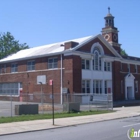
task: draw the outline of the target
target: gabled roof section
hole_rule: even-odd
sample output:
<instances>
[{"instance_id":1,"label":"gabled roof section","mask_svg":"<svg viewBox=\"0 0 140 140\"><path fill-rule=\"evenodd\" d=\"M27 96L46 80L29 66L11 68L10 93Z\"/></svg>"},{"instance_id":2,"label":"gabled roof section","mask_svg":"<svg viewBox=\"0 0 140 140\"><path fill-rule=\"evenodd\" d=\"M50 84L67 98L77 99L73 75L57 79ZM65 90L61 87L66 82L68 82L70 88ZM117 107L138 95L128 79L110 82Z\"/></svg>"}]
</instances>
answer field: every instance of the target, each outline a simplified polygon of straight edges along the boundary
<instances>
[{"instance_id":1,"label":"gabled roof section","mask_svg":"<svg viewBox=\"0 0 140 140\"><path fill-rule=\"evenodd\" d=\"M65 42L73 41L79 43L77 44L81 44L90 38L92 37L90 36L85 37L76 39L74 39L65 41L51 44L46 45L32 48L28 49L22 50L14 54L10 55L9 56L5 58L0 60L0 63L3 63L8 62L21 60L32 59L34 58L46 56L64 53L65 51L65 50L64 46Z\"/></svg>"},{"instance_id":2,"label":"gabled roof section","mask_svg":"<svg viewBox=\"0 0 140 140\"><path fill-rule=\"evenodd\" d=\"M122 58L122 57L110 44L106 41L102 35L99 34L95 36L91 36L91 37L80 44L76 46L77 47L70 49L74 51L75 51L81 47L85 45L89 42L97 38L104 43L105 46L117 57Z\"/></svg>"}]
</instances>

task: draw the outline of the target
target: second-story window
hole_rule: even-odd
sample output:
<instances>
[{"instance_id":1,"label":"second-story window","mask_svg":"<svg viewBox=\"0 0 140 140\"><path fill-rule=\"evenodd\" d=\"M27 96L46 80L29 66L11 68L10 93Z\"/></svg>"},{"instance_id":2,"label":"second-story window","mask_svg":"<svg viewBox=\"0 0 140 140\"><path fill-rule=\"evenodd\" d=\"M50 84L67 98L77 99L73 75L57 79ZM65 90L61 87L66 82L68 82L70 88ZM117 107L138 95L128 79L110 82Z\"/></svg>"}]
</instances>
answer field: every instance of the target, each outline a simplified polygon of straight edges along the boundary
<instances>
[{"instance_id":1,"label":"second-story window","mask_svg":"<svg viewBox=\"0 0 140 140\"><path fill-rule=\"evenodd\" d=\"M137 66L136 64L135 67L135 73L138 73Z\"/></svg>"},{"instance_id":2,"label":"second-story window","mask_svg":"<svg viewBox=\"0 0 140 140\"><path fill-rule=\"evenodd\" d=\"M98 70L99 62L98 56L98 52L95 52L95 70Z\"/></svg>"},{"instance_id":3,"label":"second-story window","mask_svg":"<svg viewBox=\"0 0 140 140\"><path fill-rule=\"evenodd\" d=\"M104 71L111 71L111 63L109 62L104 62Z\"/></svg>"},{"instance_id":4,"label":"second-story window","mask_svg":"<svg viewBox=\"0 0 140 140\"><path fill-rule=\"evenodd\" d=\"M101 58L99 57L99 53L96 49L94 53L93 66L93 70L101 70Z\"/></svg>"},{"instance_id":5,"label":"second-story window","mask_svg":"<svg viewBox=\"0 0 140 140\"><path fill-rule=\"evenodd\" d=\"M18 72L18 67L17 63L13 63L12 65L11 63L11 72L13 73L14 72Z\"/></svg>"},{"instance_id":6,"label":"second-story window","mask_svg":"<svg viewBox=\"0 0 140 140\"><path fill-rule=\"evenodd\" d=\"M127 64L128 70L129 73L130 71L130 64Z\"/></svg>"},{"instance_id":7,"label":"second-story window","mask_svg":"<svg viewBox=\"0 0 140 140\"><path fill-rule=\"evenodd\" d=\"M48 61L48 69L58 68L58 58L49 58Z\"/></svg>"},{"instance_id":8,"label":"second-story window","mask_svg":"<svg viewBox=\"0 0 140 140\"><path fill-rule=\"evenodd\" d=\"M89 71L90 67L90 60L82 59L82 69L88 69Z\"/></svg>"},{"instance_id":9,"label":"second-story window","mask_svg":"<svg viewBox=\"0 0 140 140\"><path fill-rule=\"evenodd\" d=\"M121 68L120 66L122 72L123 70L123 63L121 63Z\"/></svg>"},{"instance_id":10,"label":"second-story window","mask_svg":"<svg viewBox=\"0 0 140 140\"><path fill-rule=\"evenodd\" d=\"M0 73L3 74L1 73L6 73L6 64L2 65L0 67Z\"/></svg>"},{"instance_id":11,"label":"second-story window","mask_svg":"<svg viewBox=\"0 0 140 140\"><path fill-rule=\"evenodd\" d=\"M32 61L28 61L27 64L27 71L30 71L35 70L35 61L33 59Z\"/></svg>"}]
</instances>

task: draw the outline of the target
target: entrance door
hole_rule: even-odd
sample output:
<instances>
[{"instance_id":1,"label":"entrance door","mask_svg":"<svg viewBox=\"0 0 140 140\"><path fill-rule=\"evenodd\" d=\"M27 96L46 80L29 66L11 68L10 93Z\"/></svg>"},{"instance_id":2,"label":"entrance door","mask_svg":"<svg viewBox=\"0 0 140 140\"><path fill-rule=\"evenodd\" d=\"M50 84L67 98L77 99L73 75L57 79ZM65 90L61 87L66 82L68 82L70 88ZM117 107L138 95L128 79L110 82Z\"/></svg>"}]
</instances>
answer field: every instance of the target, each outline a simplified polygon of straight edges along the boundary
<instances>
[{"instance_id":1,"label":"entrance door","mask_svg":"<svg viewBox=\"0 0 140 140\"><path fill-rule=\"evenodd\" d=\"M132 87L127 87L127 96L128 100L129 100L133 99L132 92Z\"/></svg>"}]
</instances>

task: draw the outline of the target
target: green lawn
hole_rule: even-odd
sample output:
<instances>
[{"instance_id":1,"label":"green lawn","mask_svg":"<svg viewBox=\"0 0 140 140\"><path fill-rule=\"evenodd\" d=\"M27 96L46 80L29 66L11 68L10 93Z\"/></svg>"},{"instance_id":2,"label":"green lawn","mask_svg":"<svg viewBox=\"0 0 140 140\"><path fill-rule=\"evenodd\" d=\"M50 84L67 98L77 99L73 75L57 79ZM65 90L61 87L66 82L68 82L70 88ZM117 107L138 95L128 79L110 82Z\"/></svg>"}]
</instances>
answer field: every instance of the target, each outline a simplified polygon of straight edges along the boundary
<instances>
[{"instance_id":1,"label":"green lawn","mask_svg":"<svg viewBox=\"0 0 140 140\"><path fill-rule=\"evenodd\" d=\"M0 117L0 123L7 123L12 122L27 121L33 120L48 119L52 119L52 114L39 114L35 115L23 115L12 117ZM107 113L115 112L113 111L107 111L101 110L103 111L84 111L76 113L72 112L70 113L64 112L66 113L62 112L64 113L55 113L54 117L57 118L72 117L78 116L93 115Z\"/></svg>"}]
</instances>

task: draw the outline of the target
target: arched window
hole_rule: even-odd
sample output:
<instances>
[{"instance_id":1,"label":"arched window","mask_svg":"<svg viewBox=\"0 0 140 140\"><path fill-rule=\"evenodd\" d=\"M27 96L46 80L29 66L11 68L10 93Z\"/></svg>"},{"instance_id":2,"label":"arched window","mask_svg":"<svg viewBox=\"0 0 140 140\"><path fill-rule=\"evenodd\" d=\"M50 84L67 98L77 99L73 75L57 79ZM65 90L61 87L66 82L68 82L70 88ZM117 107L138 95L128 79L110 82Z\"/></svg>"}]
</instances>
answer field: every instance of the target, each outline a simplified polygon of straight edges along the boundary
<instances>
[{"instance_id":1,"label":"arched window","mask_svg":"<svg viewBox=\"0 0 140 140\"><path fill-rule=\"evenodd\" d=\"M98 56L98 52L96 50L94 59L95 65L95 70L98 70L99 63Z\"/></svg>"},{"instance_id":2,"label":"arched window","mask_svg":"<svg viewBox=\"0 0 140 140\"><path fill-rule=\"evenodd\" d=\"M93 70L101 70L102 64L101 60L101 56L104 55L104 51L103 48L99 42L95 43L94 43L91 48L91 53L95 54L94 55L92 63L93 63Z\"/></svg>"},{"instance_id":3,"label":"arched window","mask_svg":"<svg viewBox=\"0 0 140 140\"><path fill-rule=\"evenodd\" d=\"M93 53L94 53L93 66L93 70L101 70L101 58L99 57L100 53L99 49L97 48L96 48Z\"/></svg>"}]
</instances>

